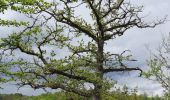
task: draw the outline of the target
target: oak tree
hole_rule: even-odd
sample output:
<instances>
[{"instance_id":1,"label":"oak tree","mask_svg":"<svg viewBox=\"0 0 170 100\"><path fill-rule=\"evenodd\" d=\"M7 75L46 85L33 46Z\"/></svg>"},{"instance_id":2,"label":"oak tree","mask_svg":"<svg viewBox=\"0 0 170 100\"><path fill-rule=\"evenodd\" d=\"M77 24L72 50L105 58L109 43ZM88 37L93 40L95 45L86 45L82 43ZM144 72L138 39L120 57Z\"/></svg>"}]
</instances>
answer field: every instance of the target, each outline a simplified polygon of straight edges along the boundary
<instances>
[{"instance_id":1,"label":"oak tree","mask_svg":"<svg viewBox=\"0 0 170 100\"><path fill-rule=\"evenodd\" d=\"M16 12L20 16L24 16L23 19L13 19L15 20L0 19L0 24L1 26L15 27L19 30L16 31L12 30L11 34L5 38L1 38L0 45L2 56L1 64L4 72L6 73L21 86L28 85L35 89L44 88L48 87L53 89L57 89L59 88L63 90L87 97L92 97L96 100L101 100L103 95L113 86L107 75L108 73L117 72L138 70L141 71L138 67L134 68L126 66L123 61L131 61L130 56L125 56L126 50L119 54L117 54L112 51L106 52L105 47L109 41L123 35L128 30L134 27L141 28L152 28L164 22L164 20L159 20L155 22L147 23L144 22L144 18L140 15L143 7L135 6L124 0L55 0L51 1L43 0L1 0L1 5L4 9L0 11L5 14L7 10ZM77 12L81 9L85 14Z\"/></svg>"}]
</instances>

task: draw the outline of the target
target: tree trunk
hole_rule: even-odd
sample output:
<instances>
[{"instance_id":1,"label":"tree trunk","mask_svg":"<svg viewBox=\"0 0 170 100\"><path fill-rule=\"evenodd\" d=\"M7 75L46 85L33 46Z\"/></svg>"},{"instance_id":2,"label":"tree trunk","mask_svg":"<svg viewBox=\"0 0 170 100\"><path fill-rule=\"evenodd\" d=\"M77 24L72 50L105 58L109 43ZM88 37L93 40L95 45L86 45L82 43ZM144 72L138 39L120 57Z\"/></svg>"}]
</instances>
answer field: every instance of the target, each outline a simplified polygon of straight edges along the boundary
<instances>
[{"instance_id":1,"label":"tree trunk","mask_svg":"<svg viewBox=\"0 0 170 100\"><path fill-rule=\"evenodd\" d=\"M97 85L95 93L93 97L93 100L102 100L102 85L98 86Z\"/></svg>"},{"instance_id":2,"label":"tree trunk","mask_svg":"<svg viewBox=\"0 0 170 100\"><path fill-rule=\"evenodd\" d=\"M93 99L94 100L102 100L102 97L99 95L95 95Z\"/></svg>"},{"instance_id":3,"label":"tree trunk","mask_svg":"<svg viewBox=\"0 0 170 100\"><path fill-rule=\"evenodd\" d=\"M103 85L102 87L103 75L103 53L104 41L101 39L99 39L98 41L98 45L97 58L96 56L97 62L97 69L96 67L97 71L97 76L99 79L99 83L95 84L95 92L93 98L93 100L102 100L102 89Z\"/></svg>"}]
</instances>

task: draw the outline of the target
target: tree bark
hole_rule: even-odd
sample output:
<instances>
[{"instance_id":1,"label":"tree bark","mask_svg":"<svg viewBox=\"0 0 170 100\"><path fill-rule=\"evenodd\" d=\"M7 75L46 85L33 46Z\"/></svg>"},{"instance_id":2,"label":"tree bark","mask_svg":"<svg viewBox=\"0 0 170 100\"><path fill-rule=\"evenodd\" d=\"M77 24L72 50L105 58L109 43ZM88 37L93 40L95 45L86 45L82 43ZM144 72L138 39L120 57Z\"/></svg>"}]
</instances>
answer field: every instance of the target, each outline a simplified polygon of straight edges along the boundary
<instances>
[{"instance_id":1,"label":"tree bark","mask_svg":"<svg viewBox=\"0 0 170 100\"><path fill-rule=\"evenodd\" d=\"M93 97L93 100L102 100L102 85L100 84L98 85L96 85L95 89L95 93Z\"/></svg>"},{"instance_id":2,"label":"tree bark","mask_svg":"<svg viewBox=\"0 0 170 100\"><path fill-rule=\"evenodd\" d=\"M103 54L104 42L102 39L103 38L99 38L98 42L97 40L98 44L97 42L98 46L97 57L96 56L97 62L97 68L96 66L97 70L97 74L99 75L97 75L99 79L99 83L95 84L95 92L93 98L95 100L102 100L102 89L103 85L102 87L103 75L103 58L104 60L103 56L104 58Z\"/></svg>"}]
</instances>

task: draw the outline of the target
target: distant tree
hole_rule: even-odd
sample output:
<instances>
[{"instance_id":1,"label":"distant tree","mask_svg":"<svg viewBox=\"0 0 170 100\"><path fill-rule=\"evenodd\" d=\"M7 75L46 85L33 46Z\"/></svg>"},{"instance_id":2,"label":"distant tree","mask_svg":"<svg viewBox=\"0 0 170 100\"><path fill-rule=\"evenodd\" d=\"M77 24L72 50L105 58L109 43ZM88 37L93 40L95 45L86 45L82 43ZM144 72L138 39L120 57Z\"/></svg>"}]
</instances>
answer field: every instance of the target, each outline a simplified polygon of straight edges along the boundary
<instances>
[{"instance_id":1,"label":"distant tree","mask_svg":"<svg viewBox=\"0 0 170 100\"><path fill-rule=\"evenodd\" d=\"M0 26L12 26L19 29L16 31L11 30L12 32L7 38L1 38L0 47L3 55L1 63L5 72L11 75L13 80L15 80L20 86L29 85L35 89L44 88L48 87L53 89L57 89L59 88L63 90L87 97L92 97L96 100L101 100L104 93L112 87L111 80L107 77L107 73L138 70L141 71L138 67L134 68L126 66L122 61L131 61L130 56L125 54L126 50L119 54L116 54L112 51L106 52L105 47L107 45L107 41L111 40L123 35L127 30L134 27L143 28L153 27L164 22L164 20L160 20L156 22L149 23L145 23L142 16L138 16L142 11L142 7L136 7L132 5L124 0L54 0L6 0L0 0L5 8L5 9L12 10L18 13L18 16L25 15L24 19L16 20L17 19L12 20L0 19ZM83 8L87 16L79 15L76 11ZM2 10L5 15L6 11Z\"/></svg>"},{"instance_id":2,"label":"distant tree","mask_svg":"<svg viewBox=\"0 0 170 100\"><path fill-rule=\"evenodd\" d=\"M166 92L170 94L170 58L169 60L170 54L170 33L169 36L165 38L164 36L162 39L162 41L159 47L156 51L157 52L151 51L151 57L148 61L149 69L150 67L149 72L148 70L145 74L145 76L148 78L158 81L162 86L165 90Z\"/></svg>"},{"instance_id":3,"label":"distant tree","mask_svg":"<svg viewBox=\"0 0 170 100\"><path fill-rule=\"evenodd\" d=\"M132 91L132 96L133 96L135 100L137 100L138 87L136 86Z\"/></svg>"},{"instance_id":4,"label":"distant tree","mask_svg":"<svg viewBox=\"0 0 170 100\"><path fill-rule=\"evenodd\" d=\"M123 92L123 94L128 95L128 91L129 93L128 88L126 85L124 85L122 90Z\"/></svg>"},{"instance_id":5,"label":"distant tree","mask_svg":"<svg viewBox=\"0 0 170 100\"><path fill-rule=\"evenodd\" d=\"M144 100L148 100L148 94L145 92L144 91L143 98Z\"/></svg>"}]
</instances>

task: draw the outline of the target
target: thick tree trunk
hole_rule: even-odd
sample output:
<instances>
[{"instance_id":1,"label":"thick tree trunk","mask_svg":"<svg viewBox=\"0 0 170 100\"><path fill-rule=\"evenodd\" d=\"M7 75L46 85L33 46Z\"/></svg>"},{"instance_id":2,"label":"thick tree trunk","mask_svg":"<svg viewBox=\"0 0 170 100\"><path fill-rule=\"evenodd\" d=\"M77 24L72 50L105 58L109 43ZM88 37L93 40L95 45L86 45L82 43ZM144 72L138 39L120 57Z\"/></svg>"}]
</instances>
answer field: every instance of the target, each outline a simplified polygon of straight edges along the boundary
<instances>
[{"instance_id":1,"label":"thick tree trunk","mask_svg":"<svg viewBox=\"0 0 170 100\"><path fill-rule=\"evenodd\" d=\"M97 71L98 75L97 75L99 79L99 83L95 84L95 92L93 98L93 100L102 100L102 89L103 85L102 87L103 75L103 53L104 41L99 39L98 44L98 51L96 59L97 59L97 69L96 67Z\"/></svg>"},{"instance_id":2,"label":"thick tree trunk","mask_svg":"<svg viewBox=\"0 0 170 100\"><path fill-rule=\"evenodd\" d=\"M101 95L95 95L93 99L94 100L102 100L102 99Z\"/></svg>"},{"instance_id":3,"label":"thick tree trunk","mask_svg":"<svg viewBox=\"0 0 170 100\"><path fill-rule=\"evenodd\" d=\"M93 97L93 100L102 100L102 84L101 86L97 86L96 89L96 91Z\"/></svg>"}]
</instances>

